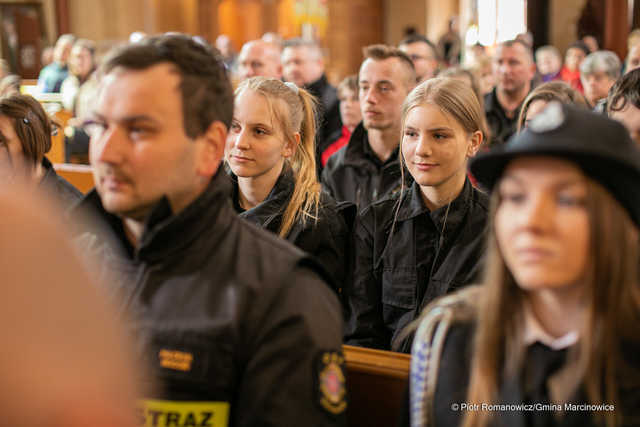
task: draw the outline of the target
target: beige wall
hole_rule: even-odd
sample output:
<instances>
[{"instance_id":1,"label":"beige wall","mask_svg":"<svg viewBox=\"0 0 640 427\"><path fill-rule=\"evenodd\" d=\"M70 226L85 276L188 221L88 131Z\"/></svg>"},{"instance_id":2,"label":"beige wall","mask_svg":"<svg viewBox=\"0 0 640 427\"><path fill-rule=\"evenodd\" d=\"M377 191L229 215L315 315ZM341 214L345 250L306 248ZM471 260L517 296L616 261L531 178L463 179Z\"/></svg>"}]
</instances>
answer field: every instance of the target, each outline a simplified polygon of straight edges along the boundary
<instances>
[{"instance_id":1,"label":"beige wall","mask_svg":"<svg viewBox=\"0 0 640 427\"><path fill-rule=\"evenodd\" d=\"M111 0L107 1L101 0L69 0L69 23L71 32L77 36L91 39L96 41L99 47L128 39L129 34L135 31L153 32L153 18L149 12L153 9L152 0Z\"/></svg>"},{"instance_id":2,"label":"beige wall","mask_svg":"<svg viewBox=\"0 0 640 427\"><path fill-rule=\"evenodd\" d=\"M403 37L405 28L411 26L415 27L418 32L424 34L426 26L426 0L385 0L383 5L384 11L384 37L385 43L396 46Z\"/></svg>"},{"instance_id":3,"label":"beige wall","mask_svg":"<svg viewBox=\"0 0 640 427\"><path fill-rule=\"evenodd\" d=\"M577 24L581 11L588 0L551 0L550 5L549 42L558 48L562 55L570 44L576 40L577 36Z\"/></svg>"}]
</instances>

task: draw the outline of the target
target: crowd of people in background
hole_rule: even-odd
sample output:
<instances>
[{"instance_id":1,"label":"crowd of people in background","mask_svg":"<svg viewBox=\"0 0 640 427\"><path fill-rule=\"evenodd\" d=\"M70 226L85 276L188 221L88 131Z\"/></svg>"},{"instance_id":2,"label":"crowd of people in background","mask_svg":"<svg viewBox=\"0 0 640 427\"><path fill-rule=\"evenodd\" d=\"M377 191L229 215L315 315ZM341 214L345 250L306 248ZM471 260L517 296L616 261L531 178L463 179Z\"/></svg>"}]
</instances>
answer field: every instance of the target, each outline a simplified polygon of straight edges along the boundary
<instances>
[{"instance_id":1,"label":"crowd of people in background","mask_svg":"<svg viewBox=\"0 0 640 427\"><path fill-rule=\"evenodd\" d=\"M304 418L312 425L345 425L346 391L342 343L414 354L403 425L489 425L489 414L451 410L453 402L596 404L604 399L617 405L612 420L633 423L639 419L638 340L632 333L640 318L637 270L640 193L640 145L640 29L630 33L627 58L600 48L594 36L574 41L563 54L554 45L536 48L529 32L490 48L479 44L464 49L453 18L446 33L436 43L414 32L395 45L364 45L359 70L333 85L327 74L326 53L319 42L269 33L236 49L228 35L220 35L212 46L202 38L175 33L156 36L134 33L129 42L101 58L93 41L62 34L38 80L39 92L60 94L63 107L74 115L64 130L66 155L84 159L92 165L96 188L84 196L56 173L46 156L55 127L37 101L20 93L20 81L0 62L0 174L6 182L26 182L56 199L82 253L93 256L99 280L110 277L107 294L125 314L150 377L141 417L198 412L184 402L196 400L235 425L292 425ZM567 416L580 426L604 415L588 410ZM533 374L528 367L545 364L555 356L555 368ZM542 425L555 425L554 417L544 415ZM628 252L611 249L614 239Z\"/></svg>"}]
</instances>

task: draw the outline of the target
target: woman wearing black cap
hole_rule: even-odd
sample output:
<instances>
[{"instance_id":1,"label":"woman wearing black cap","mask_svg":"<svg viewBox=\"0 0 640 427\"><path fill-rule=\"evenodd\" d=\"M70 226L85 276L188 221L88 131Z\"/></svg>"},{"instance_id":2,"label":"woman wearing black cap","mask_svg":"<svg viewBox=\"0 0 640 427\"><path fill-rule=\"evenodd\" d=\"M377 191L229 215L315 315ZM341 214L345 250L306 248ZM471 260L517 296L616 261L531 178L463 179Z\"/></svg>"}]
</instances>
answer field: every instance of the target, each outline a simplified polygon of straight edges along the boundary
<instances>
[{"instance_id":1,"label":"woman wearing black cap","mask_svg":"<svg viewBox=\"0 0 640 427\"><path fill-rule=\"evenodd\" d=\"M483 287L471 287L435 302L424 311L414 340L411 373L410 426L457 426L640 425L640 339L637 332L640 321L640 290L638 282L640 207L640 155L623 126L601 115L553 103L506 145L479 157L471 165L471 171L486 188L493 188L489 248Z\"/></svg>"}]
</instances>

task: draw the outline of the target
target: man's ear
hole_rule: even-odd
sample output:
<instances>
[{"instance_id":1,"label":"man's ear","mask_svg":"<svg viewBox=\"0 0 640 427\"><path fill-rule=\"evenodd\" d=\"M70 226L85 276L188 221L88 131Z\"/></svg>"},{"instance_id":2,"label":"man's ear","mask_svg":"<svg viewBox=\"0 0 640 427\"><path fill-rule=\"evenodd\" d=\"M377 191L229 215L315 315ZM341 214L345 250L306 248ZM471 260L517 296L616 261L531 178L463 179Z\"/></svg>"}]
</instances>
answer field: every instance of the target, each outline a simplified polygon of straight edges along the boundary
<instances>
[{"instance_id":1,"label":"man's ear","mask_svg":"<svg viewBox=\"0 0 640 427\"><path fill-rule=\"evenodd\" d=\"M227 127L221 122L216 120L212 122L207 130L199 137L197 141L200 145L197 156L197 174L206 177L212 177L216 173L224 155L224 151L227 134Z\"/></svg>"}]
</instances>

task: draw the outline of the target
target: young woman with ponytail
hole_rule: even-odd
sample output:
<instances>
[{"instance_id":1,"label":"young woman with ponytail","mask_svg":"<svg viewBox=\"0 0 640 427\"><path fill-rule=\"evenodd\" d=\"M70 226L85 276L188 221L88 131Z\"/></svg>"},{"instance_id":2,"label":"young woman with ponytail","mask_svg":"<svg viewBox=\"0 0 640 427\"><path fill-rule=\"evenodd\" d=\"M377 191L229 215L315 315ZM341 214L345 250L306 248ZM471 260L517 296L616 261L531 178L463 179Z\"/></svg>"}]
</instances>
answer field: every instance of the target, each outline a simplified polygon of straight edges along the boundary
<instances>
[{"instance_id":1,"label":"young woman with ponytail","mask_svg":"<svg viewBox=\"0 0 640 427\"><path fill-rule=\"evenodd\" d=\"M273 232L314 256L323 266L333 279L336 291L340 290L345 277L349 232L343 213L329 196L321 192L321 186L317 180L315 160L315 136L316 132L315 111L316 101L308 91L273 78L255 77L243 81L236 90L233 120L227 141L225 157L234 181L233 204L240 216Z\"/></svg>"},{"instance_id":2,"label":"young woman with ponytail","mask_svg":"<svg viewBox=\"0 0 640 427\"><path fill-rule=\"evenodd\" d=\"M402 114L401 162L411 176L414 184L392 196L374 203L359 215L354 228L354 278L346 293L350 314L345 330L346 343L350 344L409 353L411 340L397 339L405 326L418 317L422 308L435 298L474 281L479 271L484 250L484 234L488 209L488 197L472 186L467 176L467 162L479 149L486 133L484 113L470 84L452 78L434 78L422 83L411 91L403 103Z\"/></svg>"}]
</instances>

